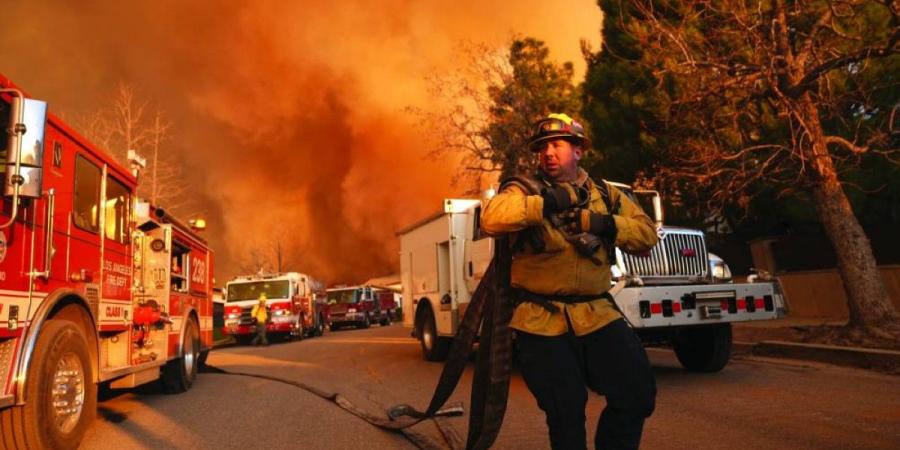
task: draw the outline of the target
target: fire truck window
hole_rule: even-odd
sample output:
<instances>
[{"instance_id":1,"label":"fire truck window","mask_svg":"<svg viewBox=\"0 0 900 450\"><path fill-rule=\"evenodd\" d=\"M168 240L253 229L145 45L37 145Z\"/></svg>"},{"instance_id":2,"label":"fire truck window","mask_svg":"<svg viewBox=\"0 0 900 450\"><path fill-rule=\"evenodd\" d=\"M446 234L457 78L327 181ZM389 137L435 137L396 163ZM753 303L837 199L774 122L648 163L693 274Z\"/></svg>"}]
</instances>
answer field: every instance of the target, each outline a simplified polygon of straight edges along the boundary
<instances>
[{"instance_id":1,"label":"fire truck window","mask_svg":"<svg viewBox=\"0 0 900 450\"><path fill-rule=\"evenodd\" d=\"M105 233L107 238L122 243L129 243L128 228L128 224L130 197L128 189L121 183L109 177L107 185L107 194L104 208L105 220Z\"/></svg>"},{"instance_id":2,"label":"fire truck window","mask_svg":"<svg viewBox=\"0 0 900 450\"><path fill-rule=\"evenodd\" d=\"M290 285L288 280L271 280L269 281L244 281L232 282L227 285L227 302L235 302L249 300L257 300L262 293L266 294L267 299L286 299L290 297Z\"/></svg>"},{"instance_id":3,"label":"fire truck window","mask_svg":"<svg viewBox=\"0 0 900 450\"><path fill-rule=\"evenodd\" d=\"M171 289L178 292L188 292L188 287L189 249L183 246L173 242L171 274Z\"/></svg>"},{"instance_id":4,"label":"fire truck window","mask_svg":"<svg viewBox=\"0 0 900 450\"><path fill-rule=\"evenodd\" d=\"M76 226L87 231L95 232L99 231L99 218L98 209L100 189L101 173L100 169L80 155L76 158L75 169L74 203L73 210L73 221Z\"/></svg>"},{"instance_id":5,"label":"fire truck window","mask_svg":"<svg viewBox=\"0 0 900 450\"><path fill-rule=\"evenodd\" d=\"M350 289L348 290L337 290L328 292L328 297L329 303L333 302L337 304L354 304L359 302L360 300L359 294L361 290L355 289Z\"/></svg>"}]
</instances>

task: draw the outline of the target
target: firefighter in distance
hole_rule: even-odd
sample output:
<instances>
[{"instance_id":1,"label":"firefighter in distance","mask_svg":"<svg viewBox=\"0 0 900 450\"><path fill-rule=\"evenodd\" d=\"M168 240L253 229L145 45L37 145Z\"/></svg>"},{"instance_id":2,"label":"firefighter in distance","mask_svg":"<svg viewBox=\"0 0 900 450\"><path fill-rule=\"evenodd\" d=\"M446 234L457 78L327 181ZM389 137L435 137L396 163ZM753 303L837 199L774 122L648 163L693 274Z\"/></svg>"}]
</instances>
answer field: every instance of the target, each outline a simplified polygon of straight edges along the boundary
<instances>
[{"instance_id":1,"label":"firefighter in distance","mask_svg":"<svg viewBox=\"0 0 900 450\"><path fill-rule=\"evenodd\" d=\"M251 345L256 345L260 344L265 346L269 345L267 338L267 324L268 320L267 299L265 293L261 293L259 297L259 302L251 309L251 315L256 321L256 335L252 340Z\"/></svg>"},{"instance_id":2,"label":"firefighter in distance","mask_svg":"<svg viewBox=\"0 0 900 450\"><path fill-rule=\"evenodd\" d=\"M638 448L644 422L654 411L656 390L654 377L646 354L637 336L624 320L608 293L615 246L627 252L645 252L657 243L657 237L652 220L622 192L604 182L595 183L578 164L590 142L582 125L565 114L551 114L535 124L529 147L538 156L539 170L535 176L517 176L503 182L499 193L487 203L482 214L481 228L490 235L510 234L513 255L511 281L517 304L510 325L516 332L517 355L526 384L545 415L553 449L582 449L586 448L585 409L589 388L606 397L607 405L600 417L595 437L595 448Z\"/></svg>"}]
</instances>

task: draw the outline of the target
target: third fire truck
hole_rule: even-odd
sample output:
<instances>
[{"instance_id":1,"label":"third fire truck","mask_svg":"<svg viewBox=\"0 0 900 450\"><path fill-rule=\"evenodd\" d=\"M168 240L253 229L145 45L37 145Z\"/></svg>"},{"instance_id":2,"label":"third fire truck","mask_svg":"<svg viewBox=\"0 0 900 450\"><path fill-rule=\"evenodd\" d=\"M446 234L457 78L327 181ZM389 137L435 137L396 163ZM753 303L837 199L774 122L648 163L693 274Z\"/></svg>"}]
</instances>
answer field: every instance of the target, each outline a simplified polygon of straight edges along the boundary
<instances>
[{"instance_id":1,"label":"third fire truck","mask_svg":"<svg viewBox=\"0 0 900 450\"><path fill-rule=\"evenodd\" d=\"M0 75L0 122L10 135L0 151L0 179L3 183L0 219L0 448L76 448L96 413L98 383L107 383L112 388L129 388L158 380L167 392L182 392L190 388L212 341L212 315L213 255L205 241L190 227L136 198L137 178L55 116L47 113L46 103L28 98L7 79Z\"/></svg>"},{"instance_id":2,"label":"third fire truck","mask_svg":"<svg viewBox=\"0 0 900 450\"><path fill-rule=\"evenodd\" d=\"M659 242L650 252L632 256L616 249L617 262L612 268L613 282L625 287L615 295L615 301L642 340L648 344L671 343L680 362L690 370L711 372L721 370L731 357L731 323L775 319L785 314L786 306L778 280L766 280L754 275L748 283L733 283L729 267L722 259L708 252L703 231L662 225L661 197L654 191L639 192L652 200ZM413 328L413 335L420 339L424 358L434 361L444 359L473 293L484 274L493 254L494 239L482 235L479 225L481 202L476 199L446 199L442 211L398 233L401 243L400 264L404 313L404 325ZM612 184L636 200L634 191L628 185Z\"/></svg>"},{"instance_id":3,"label":"third fire truck","mask_svg":"<svg viewBox=\"0 0 900 450\"><path fill-rule=\"evenodd\" d=\"M370 286L353 286L327 289L331 326L331 331L343 326L350 325L359 328L367 328L374 323L378 323L383 326L389 325L392 321L396 308L393 291L391 291Z\"/></svg>"},{"instance_id":4,"label":"third fire truck","mask_svg":"<svg viewBox=\"0 0 900 450\"><path fill-rule=\"evenodd\" d=\"M257 304L261 295L266 295L269 318L266 332L285 337L309 337L322 335L328 323L328 311L323 283L305 274L294 272L280 274L245 276L235 278L226 285L224 314L225 318L224 334L233 336L241 343L248 344L255 334L256 320L251 316L252 307Z\"/></svg>"}]
</instances>

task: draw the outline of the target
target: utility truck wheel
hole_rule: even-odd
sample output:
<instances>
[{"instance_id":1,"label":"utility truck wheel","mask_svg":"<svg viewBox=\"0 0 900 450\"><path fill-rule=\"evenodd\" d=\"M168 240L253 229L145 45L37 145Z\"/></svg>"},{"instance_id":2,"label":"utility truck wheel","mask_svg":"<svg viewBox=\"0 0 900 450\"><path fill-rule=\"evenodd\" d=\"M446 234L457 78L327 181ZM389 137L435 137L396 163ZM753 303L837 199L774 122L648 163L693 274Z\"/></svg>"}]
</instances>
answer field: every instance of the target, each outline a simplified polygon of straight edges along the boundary
<instances>
[{"instance_id":1,"label":"utility truck wheel","mask_svg":"<svg viewBox=\"0 0 900 450\"><path fill-rule=\"evenodd\" d=\"M449 338L438 336L434 316L430 308L426 307L419 312L420 319L419 323L420 329L419 336L424 358L429 361L437 362L446 360L449 350L451 342Z\"/></svg>"},{"instance_id":2,"label":"utility truck wheel","mask_svg":"<svg viewBox=\"0 0 900 450\"><path fill-rule=\"evenodd\" d=\"M77 448L85 432L93 421L96 413L97 387L93 382L92 367L84 334L73 322L51 319L44 324L37 341L25 387L25 405L8 408L0 411L0 426L4 430L0 439L0 447L12 449L19 448L39 448L72 449Z\"/></svg>"},{"instance_id":3,"label":"utility truck wheel","mask_svg":"<svg viewBox=\"0 0 900 450\"><path fill-rule=\"evenodd\" d=\"M185 327L182 340L182 354L177 358L168 362L162 369L160 380L164 392L170 394L182 393L189 390L196 378L199 361L200 342L198 328L193 319L190 319L185 322Z\"/></svg>"},{"instance_id":4,"label":"utility truck wheel","mask_svg":"<svg viewBox=\"0 0 900 450\"><path fill-rule=\"evenodd\" d=\"M726 366L730 358L732 343L732 335L731 324L717 324L713 325L686 327L676 330L673 340L673 347L677 357L684 368L690 371L701 372L718 372Z\"/></svg>"}]
</instances>

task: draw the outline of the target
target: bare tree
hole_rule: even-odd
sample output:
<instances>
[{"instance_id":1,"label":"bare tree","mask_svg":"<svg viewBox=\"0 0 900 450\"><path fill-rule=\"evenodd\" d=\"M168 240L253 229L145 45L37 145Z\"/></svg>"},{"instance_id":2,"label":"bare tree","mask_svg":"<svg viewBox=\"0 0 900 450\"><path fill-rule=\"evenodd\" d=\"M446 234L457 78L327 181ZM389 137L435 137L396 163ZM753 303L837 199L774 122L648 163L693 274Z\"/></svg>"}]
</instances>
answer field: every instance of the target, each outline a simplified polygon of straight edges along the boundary
<instances>
[{"instance_id":1,"label":"bare tree","mask_svg":"<svg viewBox=\"0 0 900 450\"><path fill-rule=\"evenodd\" d=\"M120 82L106 107L90 113L78 119L79 127L88 139L111 153L120 164L128 167L127 154L128 150L133 150L149 159L148 165L143 172L138 187L138 194L152 203L171 212L185 213L189 205L189 197L185 195L188 189L178 156L173 147L166 146L170 141L171 123L165 119L163 111L156 106L152 118L148 118L149 101L141 100L139 91L132 85Z\"/></svg>"},{"instance_id":2,"label":"bare tree","mask_svg":"<svg viewBox=\"0 0 900 450\"><path fill-rule=\"evenodd\" d=\"M469 187L469 194L480 191L482 176L504 176L535 169L533 155L525 148L531 125L534 121L552 112L576 112L580 107L578 91L572 82L574 71L571 63L557 64L549 60L549 51L543 42L532 38L514 38L506 50L495 50L483 44L466 46L460 51L468 63L459 71L430 78L430 94L447 106L437 112L415 110L429 130L426 134L437 140L433 156L442 156L448 153L462 154L463 164L453 180Z\"/></svg>"},{"instance_id":3,"label":"bare tree","mask_svg":"<svg viewBox=\"0 0 900 450\"><path fill-rule=\"evenodd\" d=\"M879 154L888 162L897 163L896 117L899 106L896 75L877 75L886 67L897 67L900 36L900 3L891 0L771 1L661 1L637 0L625 3L613 0L610 6L620 12L619 27L635 39L641 54L633 60L653 73L667 104L661 133L676 144L666 148L675 163L660 170L659 183L670 183L669 190L701 192L714 203L743 202L760 186L779 189L783 193L808 193L835 249L849 307L851 326L872 335L896 338L900 320L877 269L871 246L850 205L840 179L841 170L858 164L861 157Z\"/></svg>"},{"instance_id":4,"label":"bare tree","mask_svg":"<svg viewBox=\"0 0 900 450\"><path fill-rule=\"evenodd\" d=\"M245 274L266 273L282 273L293 269L294 264L288 244L289 240L286 231L282 228L277 228L265 237L260 238L256 241L248 252L241 260L239 267L240 271Z\"/></svg>"}]
</instances>

